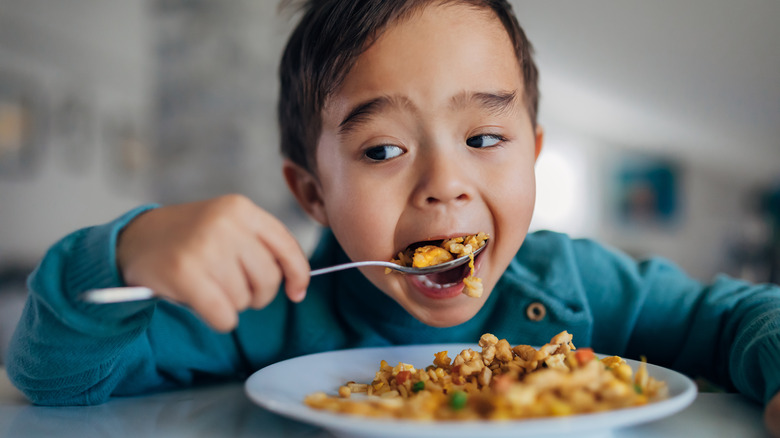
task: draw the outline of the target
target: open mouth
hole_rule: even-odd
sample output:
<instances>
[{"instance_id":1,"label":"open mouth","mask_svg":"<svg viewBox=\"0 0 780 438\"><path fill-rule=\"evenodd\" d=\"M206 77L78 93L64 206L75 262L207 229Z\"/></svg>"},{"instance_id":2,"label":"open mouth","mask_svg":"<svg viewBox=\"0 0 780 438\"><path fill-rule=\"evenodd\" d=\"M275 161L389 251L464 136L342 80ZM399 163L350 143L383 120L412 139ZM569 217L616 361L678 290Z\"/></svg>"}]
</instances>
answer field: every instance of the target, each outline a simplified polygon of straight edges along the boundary
<instances>
[{"instance_id":1,"label":"open mouth","mask_svg":"<svg viewBox=\"0 0 780 438\"><path fill-rule=\"evenodd\" d=\"M425 296L432 298L452 298L463 293L471 297L480 297L482 293L482 281L474 275L481 258L481 254L471 255L475 249L484 246L488 237L484 232L478 235L468 236L451 239L419 242L411 245L403 252L399 254L399 259L393 261L410 263L409 258L413 255L413 266L419 267L433 265L451 260L456 257L469 254L473 259L468 263L439 272L423 275L412 275L408 276L410 283ZM441 251L447 252L444 256L440 255ZM463 248L464 244L469 247Z\"/></svg>"},{"instance_id":2,"label":"open mouth","mask_svg":"<svg viewBox=\"0 0 780 438\"><path fill-rule=\"evenodd\" d=\"M462 283L465 278L469 276L471 269L467 263L442 272L416 276L422 284L423 284L427 287L441 289L455 286Z\"/></svg>"},{"instance_id":3,"label":"open mouth","mask_svg":"<svg viewBox=\"0 0 780 438\"><path fill-rule=\"evenodd\" d=\"M473 297L479 297L481 294L481 280L473 276L471 268L468 263L441 272L424 275L410 275L406 277L411 285L424 296L435 299L442 299L453 298L464 294ZM479 266L483 253L476 256L474 261L475 269ZM474 287L466 287L474 284L473 281L479 282L478 293L473 292Z\"/></svg>"}]
</instances>

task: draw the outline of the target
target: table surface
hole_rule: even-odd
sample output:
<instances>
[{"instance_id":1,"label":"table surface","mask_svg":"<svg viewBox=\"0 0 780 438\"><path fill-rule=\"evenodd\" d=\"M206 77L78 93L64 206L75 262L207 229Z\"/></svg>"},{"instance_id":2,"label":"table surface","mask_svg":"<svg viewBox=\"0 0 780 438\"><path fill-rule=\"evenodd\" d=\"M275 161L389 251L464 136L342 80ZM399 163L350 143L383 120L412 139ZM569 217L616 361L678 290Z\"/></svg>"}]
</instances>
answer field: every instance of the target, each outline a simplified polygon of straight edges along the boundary
<instances>
[{"instance_id":1,"label":"table surface","mask_svg":"<svg viewBox=\"0 0 780 438\"><path fill-rule=\"evenodd\" d=\"M10 384L4 369L0 368L0 437L25 437L50 436L83 438L89 436L135 437L332 437L328 432L306 424L284 418L269 412L252 403L244 393L243 383L234 383L175 391L135 397L115 398L102 405L86 407L49 407L33 406ZM613 431L613 435L623 437L756 437L767 438L768 434L763 427L761 407L736 394L700 393L692 405L681 412L666 418L641 425Z\"/></svg>"}]
</instances>

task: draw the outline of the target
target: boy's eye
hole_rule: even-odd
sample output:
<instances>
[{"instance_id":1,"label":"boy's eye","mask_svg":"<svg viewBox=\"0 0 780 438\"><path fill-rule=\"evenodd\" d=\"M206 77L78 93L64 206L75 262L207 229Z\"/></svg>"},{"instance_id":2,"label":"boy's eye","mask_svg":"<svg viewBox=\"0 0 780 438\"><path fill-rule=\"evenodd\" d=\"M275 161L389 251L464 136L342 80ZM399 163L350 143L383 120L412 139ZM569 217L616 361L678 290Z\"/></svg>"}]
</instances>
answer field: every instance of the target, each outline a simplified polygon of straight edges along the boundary
<instances>
[{"instance_id":1,"label":"boy's eye","mask_svg":"<svg viewBox=\"0 0 780 438\"><path fill-rule=\"evenodd\" d=\"M380 146L376 146L369 149L365 151L365 156L371 160L376 161L382 161L394 158L404 153L403 149L397 146L391 145L382 145Z\"/></svg>"},{"instance_id":2,"label":"boy's eye","mask_svg":"<svg viewBox=\"0 0 780 438\"><path fill-rule=\"evenodd\" d=\"M466 144L471 147L478 148L482 148L494 146L505 140L504 138L498 135L492 134L484 134L471 137L466 140Z\"/></svg>"}]
</instances>

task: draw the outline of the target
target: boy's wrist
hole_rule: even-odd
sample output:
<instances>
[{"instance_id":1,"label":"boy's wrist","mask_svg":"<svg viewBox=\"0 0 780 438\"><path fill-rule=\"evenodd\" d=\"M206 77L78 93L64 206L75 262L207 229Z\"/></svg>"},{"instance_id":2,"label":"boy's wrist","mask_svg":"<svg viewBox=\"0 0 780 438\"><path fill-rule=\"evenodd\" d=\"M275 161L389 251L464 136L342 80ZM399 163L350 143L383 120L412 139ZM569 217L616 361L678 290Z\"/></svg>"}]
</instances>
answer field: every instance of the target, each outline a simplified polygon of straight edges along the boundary
<instances>
[{"instance_id":1,"label":"boy's wrist","mask_svg":"<svg viewBox=\"0 0 780 438\"><path fill-rule=\"evenodd\" d=\"M767 428L773 437L780 437L780 392L778 392L770 399L765 408L764 415L764 421Z\"/></svg>"}]
</instances>

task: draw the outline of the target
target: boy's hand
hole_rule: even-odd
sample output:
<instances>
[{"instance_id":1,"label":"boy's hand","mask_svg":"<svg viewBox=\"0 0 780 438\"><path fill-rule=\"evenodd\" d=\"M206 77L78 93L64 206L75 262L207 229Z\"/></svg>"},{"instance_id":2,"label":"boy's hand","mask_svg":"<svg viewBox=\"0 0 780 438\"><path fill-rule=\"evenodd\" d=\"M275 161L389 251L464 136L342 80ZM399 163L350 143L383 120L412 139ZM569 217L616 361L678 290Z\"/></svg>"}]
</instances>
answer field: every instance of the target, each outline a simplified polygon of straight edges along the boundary
<instances>
[{"instance_id":1,"label":"boy's hand","mask_svg":"<svg viewBox=\"0 0 780 438\"><path fill-rule=\"evenodd\" d=\"M780 438L780 392L772 397L765 408L764 417L764 421L767 428L771 435L776 438Z\"/></svg>"},{"instance_id":2,"label":"boy's hand","mask_svg":"<svg viewBox=\"0 0 780 438\"><path fill-rule=\"evenodd\" d=\"M169 206L149 211L134 219L120 234L117 245L117 263L126 283L133 286L145 286L154 290L158 295L189 306L217 330L228 331L236 326L239 312L249 307L263 308L273 300L284 278L286 295L295 302L303 300L309 281L309 264L300 246L284 225L271 215L241 195L228 195L207 201Z\"/></svg>"}]
</instances>

